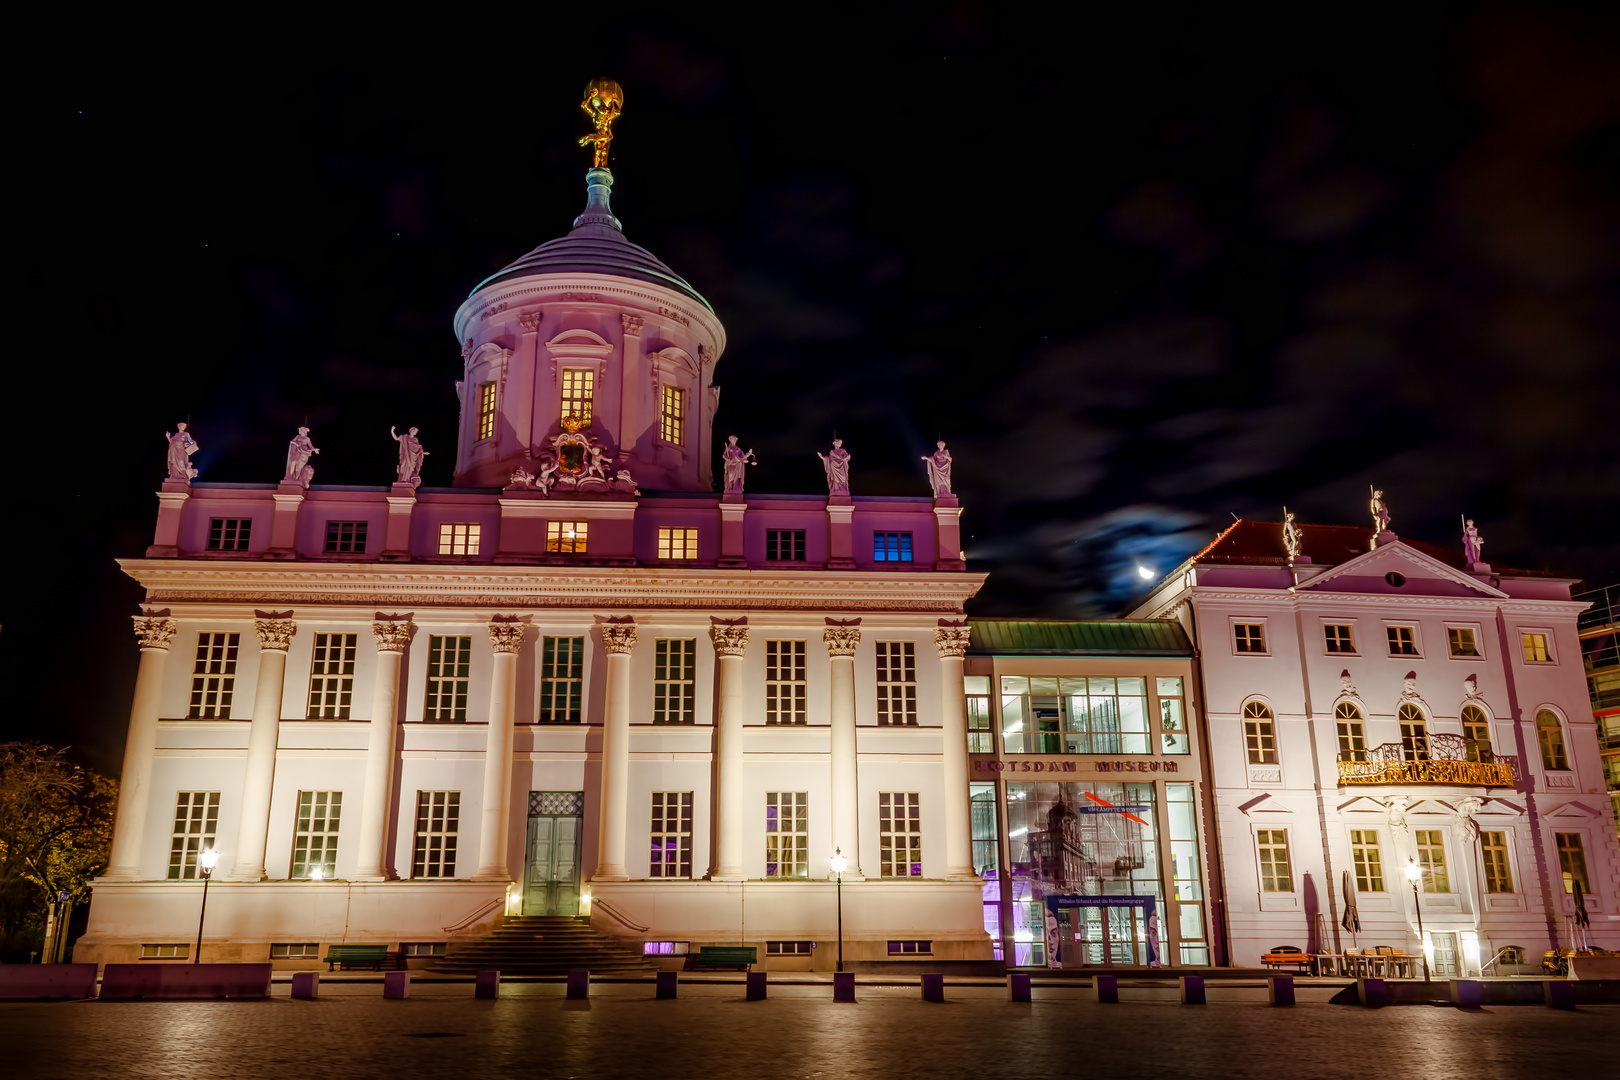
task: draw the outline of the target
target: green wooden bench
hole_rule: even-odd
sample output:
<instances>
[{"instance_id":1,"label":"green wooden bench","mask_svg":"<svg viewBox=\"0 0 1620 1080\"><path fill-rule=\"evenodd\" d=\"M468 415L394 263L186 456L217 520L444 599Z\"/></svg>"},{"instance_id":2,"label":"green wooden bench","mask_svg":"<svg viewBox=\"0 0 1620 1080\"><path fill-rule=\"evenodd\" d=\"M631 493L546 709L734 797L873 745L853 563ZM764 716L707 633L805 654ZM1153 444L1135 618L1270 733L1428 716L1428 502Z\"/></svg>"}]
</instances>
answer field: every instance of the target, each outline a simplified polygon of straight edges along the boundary
<instances>
[{"instance_id":1,"label":"green wooden bench","mask_svg":"<svg viewBox=\"0 0 1620 1080\"><path fill-rule=\"evenodd\" d=\"M338 967L342 969L368 967L374 970L381 970L385 966L395 966L396 959L389 951L385 945L350 945L330 945L323 961L328 963L330 971Z\"/></svg>"},{"instance_id":2,"label":"green wooden bench","mask_svg":"<svg viewBox=\"0 0 1620 1080\"><path fill-rule=\"evenodd\" d=\"M699 970L726 969L747 971L757 960L757 947L710 946L701 946L696 956L689 955L685 966L686 970Z\"/></svg>"}]
</instances>

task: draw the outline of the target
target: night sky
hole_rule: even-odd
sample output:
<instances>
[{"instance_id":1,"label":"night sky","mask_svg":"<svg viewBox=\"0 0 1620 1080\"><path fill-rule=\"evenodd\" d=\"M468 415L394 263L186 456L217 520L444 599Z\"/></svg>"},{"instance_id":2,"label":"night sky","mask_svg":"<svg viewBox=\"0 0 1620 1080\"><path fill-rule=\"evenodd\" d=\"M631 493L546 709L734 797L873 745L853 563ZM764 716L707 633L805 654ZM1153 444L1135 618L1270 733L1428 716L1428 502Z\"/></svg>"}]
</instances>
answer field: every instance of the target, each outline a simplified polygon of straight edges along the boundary
<instances>
[{"instance_id":1,"label":"night sky","mask_svg":"<svg viewBox=\"0 0 1620 1080\"><path fill-rule=\"evenodd\" d=\"M1021 4L757 9L745 21L682 11L439 17L415 41L331 25L238 31L80 28L71 51L41 50L37 80L10 103L15 352L6 544L11 581L0 597L0 738L42 738L116 774L137 656L128 624L140 594L112 563L150 543L167 429L190 417L204 481L276 481L297 424L314 429L319 483L384 484L393 478L392 424L421 426L430 486L450 483L461 360L450 317L474 284L539 243L563 234L584 204L581 88L599 74L622 83L627 101L613 147L614 207L626 230L706 294L729 328L718 429L758 451L752 491L824 491L817 451L838 431L852 452L855 494L928 493L920 457L938 435L951 443L971 567L994 571L975 613L1115 615L1138 588L1137 565L1169 570L1237 516L1363 525L1369 482L1384 487L1397 533L1456 548L1460 512L1478 519L1490 562L1555 571L1599 585L1620 579L1620 22L1600 8L1330 5L1245 21L1159 6L1052 18Z\"/></svg>"}]
</instances>

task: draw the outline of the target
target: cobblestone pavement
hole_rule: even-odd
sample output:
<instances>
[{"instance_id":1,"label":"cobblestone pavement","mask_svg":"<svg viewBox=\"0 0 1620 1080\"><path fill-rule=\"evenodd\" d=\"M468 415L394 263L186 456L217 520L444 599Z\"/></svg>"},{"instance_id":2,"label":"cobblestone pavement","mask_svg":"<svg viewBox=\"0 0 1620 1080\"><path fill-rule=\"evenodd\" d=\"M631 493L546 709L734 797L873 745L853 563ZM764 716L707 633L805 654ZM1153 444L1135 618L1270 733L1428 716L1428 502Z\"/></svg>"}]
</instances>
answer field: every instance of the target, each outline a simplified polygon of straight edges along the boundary
<instances>
[{"instance_id":1,"label":"cobblestone pavement","mask_svg":"<svg viewBox=\"0 0 1620 1080\"><path fill-rule=\"evenodd\" d=\"M1346 1080L1596 1078L1611 1074L1620 1055L1620 1006L1597 1006L1566 1014L1538 1007L1494 1007L1473 1012L1416 1006L1370 1010L1326 1004L1327 990L1305 990L1294 1010L1268 1007L1263 989L1211 986L1209 1006L1181 1006L1173 989L1123 988L1124 1004L1097 1005L1082 988L1038 989L1034 1005L1011 1005L1000 989L949 986L947 1004L923 1003L917 987L861 986L856 1005L834 1005L826 986L772 986L767 1002L746 1002L738 984L682 986L679 1001L652 1001L651 985L599 984L588 1002L566 1002L560 984L507 984L497 1002L474 1001L470 984L417 984L407 1001L383 1001L379 984L323 985L319 1002L292 1001L284 984L271 1002L107 1002L0 1004L0 1074L9 1077L320 1077L347 1076L582 1078L650 1077L908 1080L912 1077L1223 1077Z\"/></svg>"}]
</instances>

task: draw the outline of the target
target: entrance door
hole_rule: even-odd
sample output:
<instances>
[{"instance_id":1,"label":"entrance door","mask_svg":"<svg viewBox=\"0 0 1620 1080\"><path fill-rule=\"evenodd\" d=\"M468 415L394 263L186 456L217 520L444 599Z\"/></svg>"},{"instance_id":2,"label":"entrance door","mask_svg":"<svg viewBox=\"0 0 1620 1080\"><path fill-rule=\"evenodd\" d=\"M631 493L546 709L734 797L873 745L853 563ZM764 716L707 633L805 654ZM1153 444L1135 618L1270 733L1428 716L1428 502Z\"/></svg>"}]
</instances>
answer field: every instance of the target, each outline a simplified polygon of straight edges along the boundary
<instances>
[{"instance_id":1,"label":"entrance door","mask_svg":"<svg viewBox=\"0 0 1620 1080\"><path fill-rule=\"evenodd\" d=\"M580 879L580 845L582 826L583 792L531 792L527 831L523 909L524 915L577 915L579 911Z\"/></svg>"},{"instance_id":2,"label":"entrance door","mask_svg":"<svg viewBox=\"0 0 1620 1080\"><path fill-rule=\"evenodd\" d=\"M1138 957L1140 943L1145 941L1146 928L1142 925L1141 909L1134 906L1120 907L1096 907L1087 906L1066 909L1060 912L1060 934L1063 944L1063 961L1065 966L1084 967L1111 967L1117 965L1136 965L1145 961Z\"/></svg>"},{"instance_id":3,"label":"entrance door","mask_svg":"<svg viewBox=\"0 0 1620 1080\"><path fill-rule=\"evenodd\" d=\"M1434 951L1434 978L1455 978L1460 976L1458 957L1457 935L1453 933L1432 933L1431 937Z\"/></svg>"}]
</instances>

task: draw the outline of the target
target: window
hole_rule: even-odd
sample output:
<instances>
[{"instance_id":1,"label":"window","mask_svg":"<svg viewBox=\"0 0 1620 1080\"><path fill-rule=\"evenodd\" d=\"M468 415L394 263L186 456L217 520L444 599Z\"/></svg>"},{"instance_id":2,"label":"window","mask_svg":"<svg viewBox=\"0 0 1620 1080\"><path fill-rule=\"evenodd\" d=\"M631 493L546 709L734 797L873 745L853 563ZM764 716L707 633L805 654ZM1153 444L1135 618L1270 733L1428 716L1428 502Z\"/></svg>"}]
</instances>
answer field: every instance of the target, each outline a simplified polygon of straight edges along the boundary
<instances>
[{"instance_id":1,"label":"window","mask_svg":"<svg viewBox=\"0 0 1620 1080\"><path fill-rule=\"evenodd\" d=\"M1415 830L1413 834L1419 868L1422 872L1422 891L1428 893L1451 893L1446 867L1442 830Z\"/></svg>"},{"instance_id":2,"label":"window","mask_svg":"<svg viewBox=\"0 0 1620 1080\"><path fill-rule=\"evenodd\" d=\"M997 826L996 783L970 783L971 850L975 875L983 879L987 871L995 870L999 865L999 834Z\"/></svg>"},{"instance_id":3,"label":"window","mask_svg":"<svg viewBox=\"0 0 1620 1080\"><path fill-rule=\"evenodd\" d=\"M889 955L930 955L932 942L928 940L888 940L887 945L887 951Z\"/></svg>"},{"instance_id":4,"label":"window","mask_svg":"<svg viewBox=\"0 0 1620 1080\"><path fill-rule=\"evenodd\" d=\"M292 879L304 879L316 877L329 880L335 878L335 866L342 798L342 792L300 791L293 846Z\"/></svg>"},{"instance_id":5,"label":"window","mask_svg":"<svg viewBox=\"0 0 1620 1080\"><path fill-rule=\"evenodd\" d=\"M1290 893L1294 891L1286 830L1278 829L1273 830L1263 829L1257 831L1262 891Z\"/></svg>"},{"instance_id":6,"label":"window","mask_svg":"<svg viewBox=\"0 0 1620 1080\"><path fill-rule=\"evenodd\" d=\"M1426 730L1426 718L1417 705L1406 703L1399 707L1397 716L1402 740L1403 758L1408 761L1429 761L1429 748Z\"/></svg>"},{"instance_id":7,"label":"window","mask_svg":"<svg viewBox=\"0 0 1620 1080\"><path fill-rule=\"evenodd\" d=\"M1339 761L1366 761L1367 757L1364 731L1363 718L1358 708L1352 702L1340 702L1335 709L1339 754Z\"/></svg>"},{"instance_id":8,"label":"window","mask_svg":"<svg viewBox=\"0 0 1620 1080\"><path fill-rule=\"evenodd\" d=\"M401 946L401 951L406 958L415 957L444 957L447 952L447 942L403 942Z\"/></svg>"},{"instance_id":9,"label":"window","mask_svg":"<svg viewBox=\"0 0 1620 1080\"><path fill-rule=\"evenodd\" d=\"M1351 626L1346 624L1326 624L1324 628L1327 652L1332 653L1342 653L1349 654L1355 652Z\"/></svg>"},{"instance_id":10,"label":"window","mask_svg":"<svg viewBox=\"0 0 1620 1080\"><path fill-rule=\"evenodd\" d=\"M1577 883L1583 893L1591 893L1584 855L1583 837L1577 833L1555 833L1565 891L1572 893Z\"/></svg>"},{"instance_id":11,"label":"window","mask_svg":"<svg viewBox=\"0 0 1620 1080\"><path fill-rule=\"evenodd\" d=\"M807 724L806 689L806 643L802 641L766 641L766 701L765 722L772 725L785 724Z\"/></svg>"},{"instance_id":12,"label":"window","mask_svg":"<svg viewBox=\"0 0 1620 1080\"><path fill-rule=\"evenodd\" d=\"M141 949L141 959L189 959L189 944L142 944Z\"/></svg>"},{"instance_id":13,"label":"window","mask_svg":"<svg viewBox=\"0 0 1620 1080\"><path fill-rule=\"evenodd\" d=\"M808 792L768 792L766 798L766 878L805 878L808 874Z\"/></svg>"},{"instance_id":14,"label":"window","mask_svg":"<svg viewBox=\"0 0 1620 1080\"><path fill-rule=\"evenodd\" d=\"M252 520L244 518L216 518L211 519L207 545L208 550L237 551L247 551L249 547Z\"/></svg>"},{"instance_id":15,"label":"window","mask_svg":"<svg viewBox=\"0 0 1620 1080\"><path fill-rule=\"evenodd\" d=\"M1265 653L1263 629L1262 624L1238 623L1234 625L1235 646L1238 653Z\"/></svg>"},{"instance_id":16,"label":"window","mask_svg":"<svg viewBox=\"0 0 1620 1080\"><path fill-rule=\"evenodd\" d=\"M1166 754L1190 754L1190 741L1184 712L1183 681L1178 677L1157 677L1156 690L1159 699L1162 752Z\"/></svg>"},{"instance_id":17,"label":"window","mask_svg":"<svg viewBox=\"0 0 1620 1080\"><path fill-rule=\"evenodd\" d=\"M1204 917L1201 857L1197 842L1197 824L1198 810L1191 783L1167 783L1166 788L1173 894L1177 902L1174 916L1179 924L1181 944L1181 960L1184 965L1209 963L1209 946L1206 940L1206 921Z\"/></svg>"},{"instance_id":18,"label":"window","mask_svg":"<svg viewBox=\"0 0 1620 1080\"><path fill-rule=\"evenodd\" d=\"M481 441L492 437L495 433L496 399L496 384L492 381L480 384L478 391L478 403L477 439Z\"/></svg>"},{"instance_id":19,"label":"window","mask_svg":"<svg viewBox=\"0 0 1620 1080\"><path fill-rule=\"evenodd\" d=\"M695 724L695 665L696 639L658 639L655 643L655 668L653 724Z\"/></svg>"},{"instance_id":20,"label":"window","mask_svg":"<svg viewBox=\"0 0 1620 1080\"><path fill-rule=\"evenodd\" d=\"M1547 635L1543 633L1529 632L1522 632L1521 641L1524 661L1528 663L1535 662L1550 662L1550 657Z\"/></svg>"},{"instance_id":21,"label":"window","mask_svg":"<svg viewBox=\"0 0 1620 1080\"><path fill-rule=\"evenodd\" d=\"M230 719L240 635L236 633L205 632L199 634L195 660L188 718Z\"/></svg>"},{"instance_id":22,"label":"window","mask_svg":"<svg viewBox=\"0 0 1620 1080\"><path fill-rule=\"evenodd\" d=\"M542 638L540 674L540 700L538 722L544 724L577 724L581 722L584 642L584 637L547 637Z\"/></svg>"},{"instance_id":23,"label":"window","mask_svg":"<svg viewBox=\"0 0 1620 1080\"><path fill-rule=\"evenodd\" d=\"M440 524L438 554L453 556L477 556L480 550L481 528L480 523L456 523L446 522Z\"/></svg>"},{"instance_id":24,"label":"window","mask_svg":"<svg viewBox=\"0 0 1620 1080\"><path fill-rule=\"evenodd\" d=\"M470 670L471 636L431 636L429 643L424 720L432 722L464 722L467 718L467 705Z\"/></svg>"},{"instance_id":25,"label":"window","mask_svg":"<svg viewBox=\"0 0 1620 1080\"><path fill-rule=\"evenodd\" d=\"M1377 830L1351 830L1352 851L1358 890L1365 892L1385 892Z\"/></svg>"},{"instance_id":26,"label":"window","mask_svg":"<svg viewBox=\"0 0 1620 1080\"><path fill-rule=\"evenodd\" d=\"M660 439L666 443L678 446L683 444L685 390L676 387L666 385L661 388L660 407Z\"/></svg>"},{"instance_id":27,"label":"window","mask_svg":"<svg viewBox=\"0 0 1620 1080\"><path fill-rule=\"evenodd\" d=\"M805 548L806 530L787 530L769 529L766 536L766 561L802 561L806 559Z\"/></svg>"},{"instance_id":28,"label":"window","mask_svg":"<svg viewBox=\"0 0 1620 1080\"><path fill-rule=\"evenodd\" d=\"M876 643L877 720L880 726L917 726L917 696L915 646L913 642L880 642Z\"/></svg>"},{"instance_id":29,"label":"window","mask_svg":"<svg viewBox=\"0 0 1620 1080\"><path fill-rule=\"evenodd\" d=\"M694 559L698 558L698 529L683 527L659 527L657 538L657 558L662 559L679 560Z\"/></svg>"},{"instance_id":30,"label":"window","mask_svg":"<svg viewBox=\"0 0 1620 1080\"><path fill-rule=\"evenodd\" d=\"M1249 702L1243 710L1248 763L1253 764L1274 764L1278 762L1275 737L1274 718L1270 709L1261 702Z\"/></svg>"},{"instance_id":31,"label":"window","mask_svg":"<svg viewBox=\"0 0 1620 1080\"><path fill-rule=\"evenodd\" d=\"M1415 640L1415 628L1410 626L1387 626L1386 631L1389 655L1412 656L1419 655Z\"/></svg>"},{"instance_id":32,"label":"window","mask_svg":"<svg viewBox=\"0 0 1620 1080\"><path fill-rule=\"evenodd\" d=\"M307 717L311 719L350 719L354 672L358 638L356 634L322 634L314 635L314 641Z\"/></svg>"},{"instance_id":33,"label":"window","mask_svg":"<svg viewBox=\"0 0 1620 1080\"><path fill-rule=\"evenodd\" d=\"M806 955L811 955L814 947L814 942L803 940L797 941L767 941L767 956Z\"/></svg>"},{"instance_id":34,"label":"window","mask_svg":"<svg viewBox=\"0 0 1620 1080\"><path fill-rule=\"evenodd\" d=\"M1474 629L1465 627L1448 627L1448 642L1450 655L1454 657L1480 657Z\"/></svg>"},{"instance_id":35,"label":"window","mask_svg":"<svg viewBox=\"0 0 1620 1080\"><path fill-rule=\"evenodd\" d=\"M650 955L663 956L690 955L689 942L683 941L649 941L643 942L643 955Z\"/></svg>"},{"instance_id":36,"label":"window","mask_svg":"<svg viewBox=\"0 0 1620 1080\"><path fill-rule=\"evenodd\" d=\"M1506 836L1504 832L1487 831L1480 834L1482 855L1487 893L1510 893L1514 892Z\"/></svg>"},{"instance_id":37,"label":"window","mask_svg":"<svg viewBox=\"0 0 1620 1080\"><path fill-rule=\"evenodd\" d=\"M459 821L459 791L419 791L418 795L412 877L417 878L455 878L458 825Z\"/></svg>"},{"instance_id":38,"label":"window","mask_svg":"<svg viewBox=\"0 0 1620 1080\"><path fill-rule=\"evenodd\" d=\"M916 793L899 793L881 792L879 796L879 821L881 877L921 877L920 795Z\"/></svg>"},{"instance_id":39,"label":"window","mask_svg":"<svg viewBox=\"0 0 1620 1080\"><path fill-rule=\"evenodd\" d=\"M582 521L548 521L547 527L546 552L551 553L562 553L583 554L587 552L588 522Z\"/></svg>"},{"instance_id":40,"label":"window","mask_svg":"<svg viewBox=\"0 0 1620 1080\"><path fill-rule=\"evenodd\" d=\"M650 876L654 878L690 878L692 874L692 838L693 792L652 792L651 829Z\"/></svg>"},{"instance_id":41,"label":"window","mask_svg":"<svg viewBox=\"0 0 1620 1080\"><path fill-rule=\"evenodd\" d=\"M592 409L595 371L591 369L566 369L562 371L560 416L564 418L574 415L584 426L592 420Z\"/></svg>"},{"instance_id":42,"label":"window","mask_svg":"<svg viewBox=\"0 0 1620 1080\"><path fill-rule=\"evenodd\" d=\"M1569 768L1564 739L1558 716L1549 710L1538 710L1536 722L1543 766L1545 770L1565 770Z\"/></svg>"},{"instance_id":43,"label":"window","mask_svg":"<svg viewBox=\"0 0 1620 1080\"><path fill-rule=\"evenodd\" d=\"M318 960L320 953L319 943L272 943L270 950L270 959L275 960L304 959Z\"/></svg>"},{"instance_id":44,"label":"window","mask_svg":"<svg viewBox=\"0 0 1620 1080\"><path fill-rule=\"evenodd\" d=\"M873 559L878 562L913 562L912 545L912 532L874 532Z\"/></svg>"},{"instance_id":45,"label":"window","mask_svg":"<svg viewBox=\"0 0 1620 1080\"><path fill-rule=\"evenodd\" d=\"M1490 736L1489 721L1483 710L1476 706L1468 705L1461 710L1461 719L1465 744L1465 756L1467 761L1482 762L1492 762L1494 758Z\"/></svg>"},{"instance_id":46,"label":"window","mask_svg":"<svg viewBox=\"0 0 1620 1080\"><path fill-rule=\"evenodd\" d=\"M172 836L170 861L167 875L170 880L191 880L199 877L197 857L201 851L215 847L220 798L220 792L178 792Z\"/></svg>"},{"instance_id":47,"label":"window","mask_svg":"<svg viewBox=\"0 0 1620 1080\"><path fill-rule=\"evenodd\" d=\"M339 521L327 521L324 550L329 553L364 553L366 549L368 523L364 521L353 522Z\"/></svg>"},{"instance_id":48,"label":"window","mask_svg":"<svg viewBox=\"0 0 1620 1080\"><path fill-rule=\"evenodd\" d=\"M994 741L989 692L989 676L966 676L964 680L968 746L969 753L994 753Z\"/></svg>"},{"instance_id":49,"label":"window","mask_svg":"<svg viewBox=\"0 0 1620 1080\"><path fill-rule=\"evenodd\" d=\"M1003 676L1001 681L1003 738L1007 753L1151 753L1146 679L1139 677L1109 677L1067 678Z\"/></svg>"}]
</instances>

